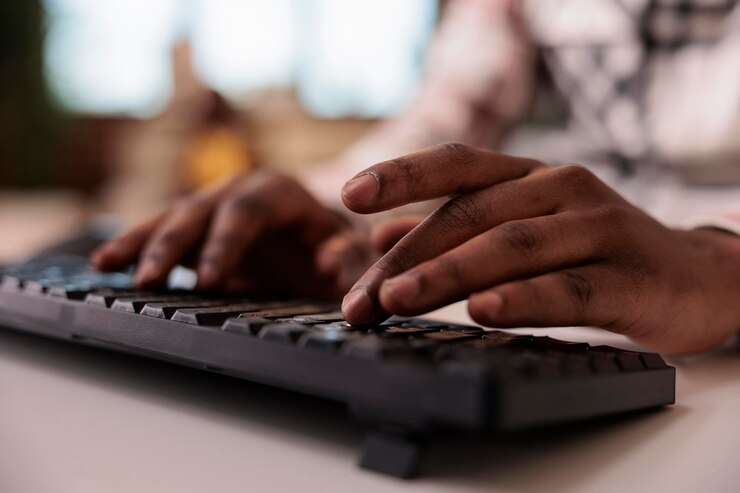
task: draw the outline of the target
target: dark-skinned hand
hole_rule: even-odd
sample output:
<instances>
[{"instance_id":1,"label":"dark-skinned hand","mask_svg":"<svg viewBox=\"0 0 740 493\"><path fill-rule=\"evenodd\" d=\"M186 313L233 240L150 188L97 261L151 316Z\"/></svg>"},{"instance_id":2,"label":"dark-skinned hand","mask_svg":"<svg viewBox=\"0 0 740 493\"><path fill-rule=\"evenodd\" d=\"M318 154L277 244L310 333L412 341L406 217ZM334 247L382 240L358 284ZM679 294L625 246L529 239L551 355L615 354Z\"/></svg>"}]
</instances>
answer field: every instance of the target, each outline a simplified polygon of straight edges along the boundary
<instances>
[{"instance_id":1,"label":"dark-skinned hand","mask_svg":"<svg viewBox=\"0 0 740 493\"><path fill-rule=\"evenodd\" d=\"M369 246L367 236L352 227L337 213L320 204L294 179L272 172L261 171L238 176L225 182L199 191L181 200L171 208L105 244L92 255L91 263L101 270L117 270L137 261L135 285L140 288L164 287L171 269L180 264L195 268L198 274L197 289L244 293L293 295L338 300L375 259Z\"/></svg>"},{"instance_id":2,"label":"dark-skinned hand","mask_svg":"<svg viewBox=\"0 0 740 493\"><path fill-rule=\"evenodd\" d=\"M456 144L446 144L372 166L346 184L341 195L347 208L362 214L377 213L407 204L443 197L450 199L401 239L360 278L344 298L343 311L347 320L356 325L376 323L391 314L414 316L467 298L470 316L482 325L498 327L569 326L596 326L625 335L656 350L675 353L700 351L720 344L740 328L740 238L717 230L704 229L688 231L667 228L622 198L585 168L572 165L552 167L540 162Z\"/></svg>"}]
</instances>

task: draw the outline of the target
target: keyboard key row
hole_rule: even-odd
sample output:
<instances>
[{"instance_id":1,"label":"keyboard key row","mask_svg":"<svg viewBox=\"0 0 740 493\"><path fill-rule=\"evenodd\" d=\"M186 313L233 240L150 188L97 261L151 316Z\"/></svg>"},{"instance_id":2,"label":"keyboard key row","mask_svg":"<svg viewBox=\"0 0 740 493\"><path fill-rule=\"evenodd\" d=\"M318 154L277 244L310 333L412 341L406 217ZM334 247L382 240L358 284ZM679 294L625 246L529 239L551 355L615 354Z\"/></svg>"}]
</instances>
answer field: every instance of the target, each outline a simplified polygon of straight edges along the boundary
<instances>
[{"instance_id":1,"label":"keyboard key row","mask_svg":"<svg viewBox=\"0 0 740 493\"><path fill-rule=\"evenodd\" d=\"M525 375L571 375L635 371L666 368L666 364L659 355L635 353L603 346L591 347L587 344L561 341L547 337L536 337L455 325L434 321L410 319L393 319L371 328L356 328L347 323L333 304L277 300L249 300L220 296L208 297L188 291L147 292L113 287L89 289L84 286L39 280L25 280L21 277L5 274L0 285L1 290L63 298L113 310L220 329L225 332L255 337L268 341L374 360L396 357L420 356L430 361L459 360L474 361L484 365L498 365Z\"/></svg>"}]
</instances>

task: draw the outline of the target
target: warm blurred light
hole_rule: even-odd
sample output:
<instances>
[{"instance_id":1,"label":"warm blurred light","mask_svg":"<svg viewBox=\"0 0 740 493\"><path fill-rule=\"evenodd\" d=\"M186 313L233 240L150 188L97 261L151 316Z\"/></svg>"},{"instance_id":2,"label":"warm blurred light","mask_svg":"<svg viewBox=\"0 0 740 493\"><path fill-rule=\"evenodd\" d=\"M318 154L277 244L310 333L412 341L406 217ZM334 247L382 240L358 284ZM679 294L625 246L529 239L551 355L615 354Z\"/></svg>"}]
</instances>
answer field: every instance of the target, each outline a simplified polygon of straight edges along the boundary
<instances>
[{"instance_id":1,"label":"warm blurred light","mask_svg":"<svg viewBox=\"0 0 740 493\"><path fill-rule=\"evenodd\" d=\"M172 89L170 52L173 43L182 36L189 36L193 45L195 71L206 84L236 99L247 98L259 90L271 87L295 85L306 107L320 116L385 116L398 110L408 99L418 79L423 51L434 24L436 13L436 0L248 0L126 0L46 0L49 22L46 52L48 73L51 88L64 107L76 112L108 114L119 113L137 116L151 116L165 107Z\"/></svg>"}]
</instances>

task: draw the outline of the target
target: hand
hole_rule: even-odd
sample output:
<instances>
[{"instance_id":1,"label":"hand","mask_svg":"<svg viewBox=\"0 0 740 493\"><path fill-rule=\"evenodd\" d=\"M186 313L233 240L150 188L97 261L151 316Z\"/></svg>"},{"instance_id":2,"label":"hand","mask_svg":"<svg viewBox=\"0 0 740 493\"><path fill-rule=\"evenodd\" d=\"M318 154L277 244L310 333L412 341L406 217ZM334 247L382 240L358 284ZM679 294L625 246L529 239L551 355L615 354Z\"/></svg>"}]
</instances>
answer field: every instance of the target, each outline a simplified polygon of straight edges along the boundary
<instances>
[{"instance_id":1,"label":"hand","mask_svg":"<svg viewBox=\"0 0 740 493\"><path fill-rule=\"evenodd\" d=\"M119 269L138 260L135 281L136 287L147 288L164 285L172 268L179 264L196 267L198 275L197 288L205 290L234 291L263 294L272 293L339 299L373 260L366 235L353 228L338 214L320 204L296 180L268 171L239 176L221 184L200 191L182 200L175 206L102 246L92 257L93 265L104 270Z\"/></svg>"},{"instance_id":2,"label":"hand","mask_svg":"<svg viewBox=\"0 0 740 493\"><path fill-rule=\"evenodd\" d=\"M343 315L353 324L376 323L390 314L414 316L466 298L471 318L484 325L500 327L593 325L626 335L657 350L672 352L699 351L719 344L740 327L740 238L713 230L680 231L668 229L623 199L582 166L550 167L537 161L477 149L458 144L445 144L365 169L343 187L343 203L358 213L372 213L448 195L453 197L404 237L361 277L343 300Z\"/></svg>"}]
</instances>

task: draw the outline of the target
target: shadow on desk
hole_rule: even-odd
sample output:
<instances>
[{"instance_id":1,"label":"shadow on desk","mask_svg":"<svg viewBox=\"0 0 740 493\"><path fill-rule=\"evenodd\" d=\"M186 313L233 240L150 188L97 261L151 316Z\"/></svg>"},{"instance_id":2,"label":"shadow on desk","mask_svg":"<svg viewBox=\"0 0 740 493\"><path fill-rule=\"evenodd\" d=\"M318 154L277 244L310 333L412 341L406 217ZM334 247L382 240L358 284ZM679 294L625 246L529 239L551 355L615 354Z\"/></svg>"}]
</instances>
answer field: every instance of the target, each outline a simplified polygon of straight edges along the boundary
<instances>
[{"instance_id":1,"label":"shadow on desk","mask_svg":"<svg viewBox=\"0 0 740 493\"><path fill-rule=\"evenodd\" d=\"M328 401L188 368L126 355L79 346L0 329L0 358L19 361L46 371L64 374L79 381L144 398L157 404L211 417L215 413L235 426L257 423L270 430L271 436L293 440L327 441L351 454L358 454L363 431L360 425L350 420L342 405ZM505 436L456 438L447 437L432 444L422 470L422 478L417 484L454 485L472 490L506 489L522 491L575 491L594 475L620 461L638 447L644 450L647 442L691 413L691 408L680 404L667 409ZM728 357L736 361L740 351L734 349L694 365L705 370L722 364ZM734 364L726 378L739 379L738 365ZM704 392L712 390L706 384L702 387Z\"/></svg>"}]
</instances>

